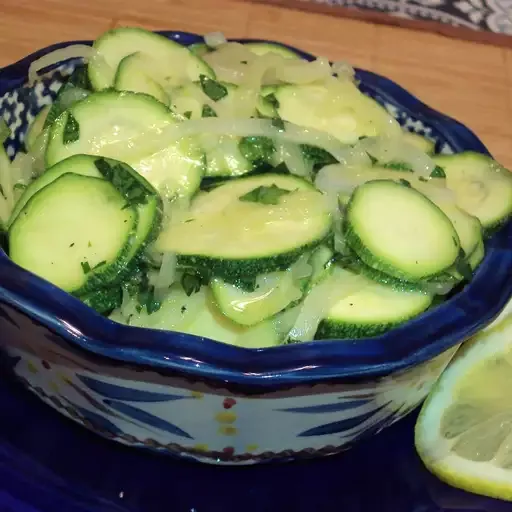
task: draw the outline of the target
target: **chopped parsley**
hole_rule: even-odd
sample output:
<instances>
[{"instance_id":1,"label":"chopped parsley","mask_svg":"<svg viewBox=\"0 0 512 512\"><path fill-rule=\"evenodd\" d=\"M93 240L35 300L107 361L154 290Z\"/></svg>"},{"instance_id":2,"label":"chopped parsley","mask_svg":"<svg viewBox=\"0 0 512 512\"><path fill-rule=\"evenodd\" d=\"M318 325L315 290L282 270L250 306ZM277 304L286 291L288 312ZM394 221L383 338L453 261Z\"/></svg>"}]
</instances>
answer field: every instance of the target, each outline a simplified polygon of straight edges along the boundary
<instances>
[{"instance_id":1,"label":"chopped parsley","mask_svg":"<svg viewBox=\"0 0 512 512\"><path fill-rule=\"evenodd\" d=\"M214 101L218 101L228 95L228 89L223 85L217 81L210 78L205 75L201 74L199 78L200 78L200 84L203 91L208 97Z\"/></svg>"},{"instance_id":2,"label":"chopped parsley","mask_svg":"<svg viewBox=\"0 0 512 512\"><path fill-rule=\"evenodd\" d=\"M272 125L280 131L285 131L285 125L282 119L278 118L273 118L272 121Z\"/></svg>"},{"instance_id":3,"label":"chopped parsley","mask_svg":"<svg viewBox=\"0 0 512 512\"><path fill-rule=\"evenodd\" d=\"M91 267L89 263L90 262L84 261L80 263L84 274L88 274L91 270Z\"/></svg>"},{"instance_id":4,"label":"chopped parsley","mask_svg":"<svg viewBox=\"0 0 512 512\"><path fill-rule=\"evenodd\" d=\"M271 93L266 96L265 97L265 101L270 104L273 108L278 109L280 106L279 100L277 98L274 93Z\"/></svg>"},{"instance_id":5,"label":"chopped parsley","mask_svg":"<svg viewBox=\"0 0 512 512\"><path fill-rule=\"evenodd\" d=\"M439 166L436 166L432 172L431 171L430 177L435 178L446 178L446 174L443 168Z\"/></svg>"},{"instance_id":6,"label":"chopped parsley","mask_svg":"<svg viewBox=\"0 0 512 512\"><path fill-rule=\"evenodd\" d=\"M80 136L80 127L78 122L71 112L69 112L67 117L65 126L63 132L63 144L68 144L73 143L79 140Z\"/></svg>"},{"instance_id":7,"label":"chopped parsley","mask_svg":"<svg viewBox=\"0 0 512 512\"><path fill-rule=\"evenodd\" d=\"M95 165L98 170L116 189L126 200L125 208L147 203L148 198L153 192L148 188L136 177L135 172L128 165L121 162L112 164L103 158L99 158L95 161Z\"/></svg>"},{"instance_id":8,"label":"chopped parsley","mask_svg":"<svg viewBox=\"0 0 512 512\"><path fill-rule=\"evenodd\" d=\"M260 186L241 196L239 198L240 201L248 202L252 202L270 205L277 205L281 196L288 194L292 191L284 189L279 187L274 184L270 186Z\"/></svg>"},{"instance_id":9,"label":"chopped parsley","mask_svg":"<svg viewBox=\"0 0 512 512\"><path fill-rule=\"evenodd\" d=\"M217 115L216 113L209 105L205 104L202 108L202 116L203 118L210 117L217 117Z\"/></svg>"},{"instance_id":10,"label":"chopped parsley","mask_svg":"<svg viewBox=\"0 0 512 512\"><path fill-rule=\"evenodd\" d=\"M207 285L209 281L209 277L206 273L195 270L189 269L184 272L181 278L180 283L187 296L191 296L193 293L197 293L203 285Z\"/></svg>"}]
</instances>

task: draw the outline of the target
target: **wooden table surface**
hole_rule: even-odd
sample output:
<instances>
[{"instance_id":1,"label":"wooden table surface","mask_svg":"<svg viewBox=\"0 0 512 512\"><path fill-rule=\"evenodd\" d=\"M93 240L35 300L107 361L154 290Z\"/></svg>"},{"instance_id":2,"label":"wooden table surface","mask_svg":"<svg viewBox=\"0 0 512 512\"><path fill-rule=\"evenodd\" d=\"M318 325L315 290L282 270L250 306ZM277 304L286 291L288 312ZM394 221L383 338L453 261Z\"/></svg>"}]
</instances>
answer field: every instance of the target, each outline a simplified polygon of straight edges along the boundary
<instances>
[{"instance_id":1,"label":"wooden table surface","mask_svg":"<svg viewBox=\"0 0 512 512\"><path fill-rule=\"evenodd\" d=\"M348 61L355 65L383 74L395 80L430 105L458 119L476 132L499 161L512 169L512 50L449 38L434 34L309 13L251 3L243 0L0 0L0 67L11 63L37 49L58 41L94 38L106 29L122 25L140 26L151 29L173 29L205 33L219 30L229 37L249 37L279 40L319 55Z\"/></svg>"}]
</instances>

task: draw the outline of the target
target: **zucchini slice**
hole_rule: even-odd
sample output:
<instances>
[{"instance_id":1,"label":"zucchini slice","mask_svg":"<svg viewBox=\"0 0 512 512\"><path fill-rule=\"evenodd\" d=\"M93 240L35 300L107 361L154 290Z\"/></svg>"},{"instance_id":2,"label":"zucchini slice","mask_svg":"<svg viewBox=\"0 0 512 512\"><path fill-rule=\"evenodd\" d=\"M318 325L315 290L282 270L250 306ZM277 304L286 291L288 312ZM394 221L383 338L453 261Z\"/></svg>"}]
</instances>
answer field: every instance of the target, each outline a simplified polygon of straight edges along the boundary
<instances>
[{"instance_id":1,"label":"zucchini slice","mask_svg":"<svg viewBox=\"0 0 512 512\"><path fill-rule=\"evenodd\" d=\"M247 91L232 84L223 83L227 93L223 98L215 101L208 96L199 84L192 83L172 90L172 111L195 120L204 117L220 117L232 119L238 118L245 119L256 115L256 93L253 107L251 101L244 98L244 94L251 94L255 92ZM218 135L203 133L196 138L205 152L206 164L205 174L209 177L236 177L249 173L254 169L254 165L248 154L244 151L243 138L230 135ZM242 108L245 104L249 106Z\"/></svg>"},{"instance_id":2,"label":"zucchini slice","mask_svg":"<svg viewBox=\"0 0 512 512\"><path fill-rule=\"evenodd\" d=\"M214 78L214 74L211 68L199 57L191 52L185 47L165 37L140 28L124 27L111 30L106 32L94 42L93 47L97 52L97 56L91 59L88 66L88 75L94 90L102 90L113 86L117 69L121 61L127 56L137 52L143 53L152 59L155 77L161 77L163 81L160 85L175 86L185 82L197 80L201 74Z\"/></svg>"},{"instance_id":3,"label":"zucchini slice","mask_svg":"<svg viewBox=\"0 0 512 512\"><path fill-rule=\"evenodd\" d=\"M188 218L172 224L162 231L156 243L156 249L162 252L174 252L178 254L178 261L185 265L205 268L213 274L230 282L242 278L285 269L297 259L307 249L318 245L330 231L331 216L324 196L305 180L289 175L265 174L227 181L209 192L202 192L192 201Z\"/></svg>"},{"instance_id":4,"label":"zucchini slice","mask_svg":"<svg viewBox=\"0 0 512 512\"><path fill-rule=\"evenodd\" d=\"M30 183L16 203L14 207L9 220L8 227L12 224L30 199L42 189L66 173L72 173L80 175L101 178L102 176L94 164L95 158L87 155L76 155L61 162L50 168L41 175L34 181Z\"/></svg>"},{"instance_id":5,"label":"zucchini slice","mask_svg":"<svg viewBox=\"0 0 512 512\"><path fill-rule=\"evenodd\" d=\"M254 325L278 313L302 298L303 292L302 279L308 280L312 269L310 265L302 265L300 260L287 270L263 274L256 277L254 291L248 291L236 285L228 283L220 278L213 278L210 284L213 296L219 309L228 318L241 325Z\"/></svg>"},{"instance_id":6,"label":"zucchini slice","mask_svg":"<svg viewBox=\"0 0 512 512\"><path fill-rule=\"evenodd\" d=\"M498 228L509 219L512 213L512 173L500 165L490 157L475 152L465 152L460 154L436 156L434 160L444 171L446 176L446 186L454 192L457 205L462 209L480 220L485 233L489 233Z\"/></svg>"},{"instance_id":7,"label":"zucchini slice","mask_svg":"<svg viewBox=\"0 0 512 512\"><path fill-rule=\"evenodd\" d=\"M149 181L154 188L166 195L190 196L198 189L204 170L204 157L202 149L190 138L183 138L172 144L164 144L164 148L155 152L152 145L159 130L171 126L177 122L174 116L165 105L148 95L129 92L106 91L93 94L86 99L73 105L57 119L52 126L46 154L47 167L75 154L91 154L120 160L127 163ZM147 134L148 129L156 132L153 137Z\"/></svg>"},{"instance_id":8,"label":"zucchini slice","mask_svg":"<svg viewBox=\"0 0 512 512\"><path fill-rule=\"evenodd\" d=\"M329 174L333 177L337 173L344 184L352 184L354 188L358 185L368 181L379 180L389 180L404 184L408 184L423 194L442 210L450 220L458 235L461 247L466 255L470 255L482 240L482 228L479 220L458 207L450 190L446 188L446 180L439 178L433 178L423 182L421 177L414 173L388 170L388 168L370 167L352 168L349 173L343 165L332 165L322 171Z\"/></svg>"},{"instance_id":9,"label":"zucchini slice","mask_svg":"<svg viewBox=\"0 0 512 512\"><path fill-rule=\"evenodd\" d=\"M170 291L156 312L148 314L145 309L138 308L135 300L131 299L128 306L116 311L109 317L113 320L133 326L176 331L187 333L246 348L259 348L279 345L283 341L276 323L272 320L261 322L254 326L249 327L240 325L225 317L217 308L207 288L203 287L198 291L188 296L180 285L176 283L171 286Z\"/></svg>"},{"instance_id":10,"label":"zucchini slice","mask_svg":"<svg viewBox=\"0 0 512 512\"><path fill-rule=\"evenodd\" d=\"M128 91L148 94L168 106L169 98L166 92L160 84L151 77L155 75L150 74L150 62L145 54L137 52L123 58L119 64L116 73L114 81L114 88L120 91Z\"/></svg>"},{"instance_id":11,"label":"zucchini slice","mask_svg":"<svg viewBox=\"0 0 512 512\"><path fill-rule=\"evenodd\" d=\"M125 268L125 256L130 249L137 224L137 211L130 207L126 208L126 200L110 182L100 178L69 173L61 176L37 192L27 203L9 229L9 255L15 263L49 281L66 291L81 294L102 285L108 285Z\"/></svg>"},{"instance_id":12,"label":"zucchini slice","mask_svg":"<svg viewBox=\"0 0 512 512\"><path fill-rule=\"evenodd\" d=\"M334 79L327 85L284 85L265 90L270 94L273 90L275 110L281 119L301 126L314 128L328 133L345 143L350 144L355 143L363 136L394 135L400 135L402 131L399 125L384 108L375 101L362 93L352 81L339 81Z\"/></svg>"},{"instance_id":13,"label":"zucchini slice","mask_svg":"<svg viewBox=\"0 0 512 512\"><path fill-rule=\"evenodd\" d=\"M367 285L361 289L341 298L328 312L326 316L321 322L315 335L315 339L353 339L366 338L379 335L396 327L425 311L432 303L432 296L417 292L398 291L387 286L369 281Z\"/></svg>"},{"instance_id":14,"label":"zucchini slice","mask_svg":"<svg viewBox=\"0 0 512 512\"><path fill-rule=\"evenodd\" d=\"M397 278L412 282L429 279L439 275L452 266L460 255L460 243L458 235L449 218L429 199L413 188L390 180L374 180L365 183L356 188L347 206L344 228L347 243L366 265Z\"/></svg>"}]
</instances>

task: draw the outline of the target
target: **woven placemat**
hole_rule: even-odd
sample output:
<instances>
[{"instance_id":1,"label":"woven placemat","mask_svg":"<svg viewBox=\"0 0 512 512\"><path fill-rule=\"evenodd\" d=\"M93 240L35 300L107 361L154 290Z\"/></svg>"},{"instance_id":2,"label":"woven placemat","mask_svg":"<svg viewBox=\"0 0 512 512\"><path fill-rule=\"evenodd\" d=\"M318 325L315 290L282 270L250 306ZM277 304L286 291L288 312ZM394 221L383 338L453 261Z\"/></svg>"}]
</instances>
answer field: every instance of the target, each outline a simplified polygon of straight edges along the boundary
<instances>
[{"instance_id":1,"label":"woven placemat","mask_svg":"<svg viewBox=\"0 0 512 512\"><path fill-rule=\"evenodd\" d=\"M248 0L257 3L278 5L290 8L314 12L396 26L439 33L447 36L487 43L508 47L512 47L512 0Z\"/></svg>"}]
</instances>

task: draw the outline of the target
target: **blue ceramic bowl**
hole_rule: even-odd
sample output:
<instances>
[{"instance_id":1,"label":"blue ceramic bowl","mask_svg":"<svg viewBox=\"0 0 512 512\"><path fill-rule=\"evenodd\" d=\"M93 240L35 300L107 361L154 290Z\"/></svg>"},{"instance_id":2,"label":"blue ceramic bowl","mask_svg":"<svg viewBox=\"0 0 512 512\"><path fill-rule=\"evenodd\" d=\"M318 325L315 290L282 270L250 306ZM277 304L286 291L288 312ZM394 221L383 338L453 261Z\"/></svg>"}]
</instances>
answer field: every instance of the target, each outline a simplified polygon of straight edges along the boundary
<instances>
[{"instance_id":1,"label":"blue ceramic bowl","mask_svg":"<svg viewBox=\"0 0 512 512\"><path fill-rule=\"evenodd\" d=\"M512 291L512 253L509 249L512 224L508 224L488 242L486 256L473 281L459 295L401 327L376 338L349 341L321 341L257 350L242 349L186 334L148 330L119 325L105 319L73 297L15 265L0 250L0 348L5 363L29 389L58 411L101 435L129 445L212 463L244 464L336 453L356 440L375 433L403 416L420 403L461 342L491 322L505 305ZM393 82L368 71L356 70L363 91L384 105L406 128L435 140L437 152L488 151L474 134L456 121L431 109ZM5 147L11 157L21 150L28 125L44 105L49 103L78 62L68 61L49 71L30 88L26 83L29 64L44 54L73 43L63 43L39 51L0 71L0 113L13 132ZM203 41L199 35L166 31L162 34L186 45Z\"/></svg>"}]
</instances>

